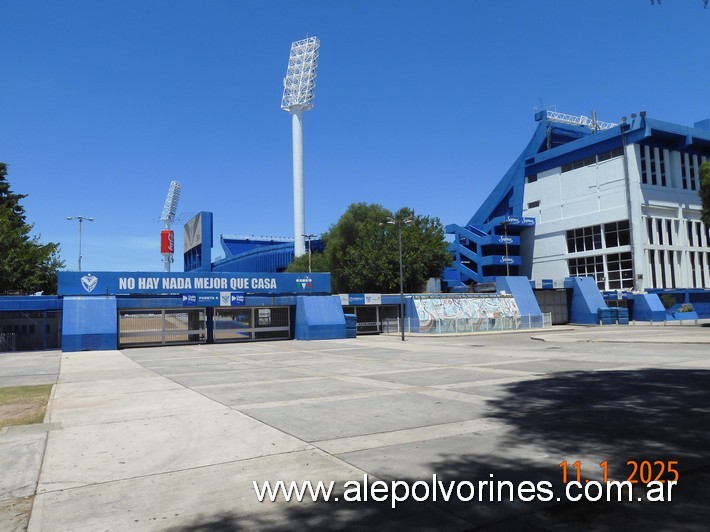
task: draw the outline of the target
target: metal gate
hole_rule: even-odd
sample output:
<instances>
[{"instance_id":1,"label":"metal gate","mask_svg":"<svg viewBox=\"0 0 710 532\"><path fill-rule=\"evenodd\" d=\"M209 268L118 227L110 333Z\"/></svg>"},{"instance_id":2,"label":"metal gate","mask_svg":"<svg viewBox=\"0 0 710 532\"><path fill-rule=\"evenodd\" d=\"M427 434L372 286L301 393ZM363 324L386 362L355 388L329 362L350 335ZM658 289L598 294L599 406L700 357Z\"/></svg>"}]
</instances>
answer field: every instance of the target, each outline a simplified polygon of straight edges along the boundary
<instances>
[{"instance_id":1,"label":"metal gate","mask_svg":"<svg viewBox=\"0 0 710 532\"><path fill-rule=\"evenodd\" d=\"M535 289L534 293L541 311L543 314L550 313L552 325L563 325L569 323L568 296L568 291L565 289Z\"/></svg>"},{"instance_id":2,"label":"metal gate","mask_svg":"<svg viewBox=\"0 0 710 532\"><path fill-rule=\"evenodd\" d=\"M154 345L205 343L207 339L206 311L203 307L193 309L155 309L119 310L119 348Z\"/></svg>"},{"instance_id":3,"label":"metal gate","mask_svg":"<svg viewBox=\"0 0 710 532\"><path fill-rule=\"evenodd\" d=\"M357 322L357 334L377 334L383 332L383 323L389 319L397 319L399 315L399 307L395 305L378 305L356 306L349 305L343 307L344 314L355 314Z\"/></svg>"},{"instance_id":4,"label":"metal gate","mask_svg":"<svg viewBox=\"0 0 710 532\"><path fill-rule=\"evenodd\" d=\"M213 327L213 338L215 342L228 342L281 339L290 339L291 335L290 316L290 307L257 307L223 308L214 308Z\"/></svg>"},{"instance_id":5,"label":"metal gate","mask_svg":"<svg viewBox=\"0 0 710 532\"><path fill-rule=\"evenodd\" d=\"M40 311L14 311L0 312L0 351L20 351L58 349L61 345L61 312L57 310L53 311L38 310Z\"/></svg>"}]
</instances>

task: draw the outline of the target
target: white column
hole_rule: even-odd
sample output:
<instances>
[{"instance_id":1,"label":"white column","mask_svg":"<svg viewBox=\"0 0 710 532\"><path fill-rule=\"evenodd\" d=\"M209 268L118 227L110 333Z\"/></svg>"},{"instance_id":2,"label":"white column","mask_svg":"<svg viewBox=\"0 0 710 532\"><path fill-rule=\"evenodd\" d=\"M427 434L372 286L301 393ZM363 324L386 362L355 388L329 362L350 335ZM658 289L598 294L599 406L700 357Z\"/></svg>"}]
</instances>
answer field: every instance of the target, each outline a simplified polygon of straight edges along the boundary
<instances>
[{"instance_id":1,"label":"white column","mask_svg":"<svg viewBox=\"0 0 710 532\"><path fill-rule=\"evenodd\" d=\"M692 273L689 252L690 244L688 241L687 229L682 206L679 206L677 210L677 220L674 221L674 225L677 229L677 245L683 248L679 252L680 269L679 282L679 286L683 288L692 288Z\"/></svg>"},{"instance_id":2,"label":"white column","mask_svg":"<svg viewBox=\"0 0 710 532\"><path fill-rule=\"evenodd\" d=\"M295 241L294 246L295 258L305 254L305 228L304 187L303 140L302 107L291 108L292 118L293 165L293 191L294 213L294 237Z\"/></svg>"},{"instance_id":3,"label":"white column","mask_svg":"<svg viewBox=\"0 0 710 532\"><path fill-rule=\"evenodd\" d=\"M626 154L628 169L628 185L626 191L628 196L629 223L631 235L631 242L633 246L632 253L634 281L634 288L638 291L643 291L650 281L645 278L646 263L645 244L645 229L644 220L642 216L642 206L643 200L641 192L640 165L637 156L637 152L634 144L630 144L626 146ZM635 278L640 274L644 275L643 279Z\"/></svg>"}]
</instances>

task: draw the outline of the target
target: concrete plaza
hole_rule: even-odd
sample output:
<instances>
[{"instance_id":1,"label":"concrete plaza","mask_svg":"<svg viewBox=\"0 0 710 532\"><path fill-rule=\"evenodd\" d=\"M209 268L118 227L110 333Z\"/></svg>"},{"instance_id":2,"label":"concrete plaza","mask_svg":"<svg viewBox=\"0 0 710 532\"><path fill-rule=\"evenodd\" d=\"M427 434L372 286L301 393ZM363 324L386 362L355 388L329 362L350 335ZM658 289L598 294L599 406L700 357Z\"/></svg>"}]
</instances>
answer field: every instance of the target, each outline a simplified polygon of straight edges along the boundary
<instances>
[{"instance_id":1,"label":"concrete plaza","mask_svg":"<svg viewBox=\"0 0 710 532\"><path fill-rule=\"evenodd\" d=\"M4 429L0 434L0 519L22 530L22 507L33 504L29 530L255 530L329 529L502 530L647 529L704 530L710 518L707 483L710 475L710 327L619 326L438 337L362 336L356 339L306 342L296 341L144 348L116 351L0 355L0 386L6 373L19 377L31 371L57 380L45 425ZM677 462L680 478L670 503L545 502L408 501L391 508L391 500L376 502L258 502L252 481L336 481L336 495L342 495L344 483L352 480L430 482L434 473L441 481L550 481L559 496L562 483L561 461L580 462L584 479L601 479L600 463L606 460L610 477L622 481L631 473L628 461ZM39 357L39 366L32 368L31 357Z\"/></svg>"}]
</instances>

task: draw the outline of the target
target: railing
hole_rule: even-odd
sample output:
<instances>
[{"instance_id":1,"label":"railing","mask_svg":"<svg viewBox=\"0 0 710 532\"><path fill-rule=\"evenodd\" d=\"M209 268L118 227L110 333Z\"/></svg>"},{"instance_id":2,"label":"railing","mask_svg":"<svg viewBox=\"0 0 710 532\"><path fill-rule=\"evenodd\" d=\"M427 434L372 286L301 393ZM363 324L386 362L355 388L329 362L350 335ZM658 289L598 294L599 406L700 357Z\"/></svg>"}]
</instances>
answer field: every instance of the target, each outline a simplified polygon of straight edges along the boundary
<instances>
[{"instance_id":1,"label":"railing","mask_svg":"<svg viewBox=\"0 0 710 532\"><path fill-rule=\"evenodd\" d=\"M518 330L548 328L552 326L551 313L534 315L505 316L494 318L456 318L432 320L419 323L418 330L412 330L412 319L407 317L404 321L405 333L414 334L443 334L470 333L494 331ZM395 318L383 320L382 325L384 333L401 333L400 324L401 320Z\"/></svg>"},{"instance_id":2,"label":"railing","mask_svg":"<svg viewBox=\"0 0 710 532\"><path fill-rule=\"evenodd\" d=\"M16 351L16 333L0 333L0 352L5 352Z\"/></svg>"},{"instance_id":3,"label":"railing","mask_svg":"<svg viewBox=\"0 0 710 532\"><path fill-rule=\"evenodd\" d=\"M585 126L597 130L603 130L610 129L617 126L618 124L607 122L597 121L584 116L578 116L547 110L547 118L552 121Z\"/></svg>"}]
</instances>

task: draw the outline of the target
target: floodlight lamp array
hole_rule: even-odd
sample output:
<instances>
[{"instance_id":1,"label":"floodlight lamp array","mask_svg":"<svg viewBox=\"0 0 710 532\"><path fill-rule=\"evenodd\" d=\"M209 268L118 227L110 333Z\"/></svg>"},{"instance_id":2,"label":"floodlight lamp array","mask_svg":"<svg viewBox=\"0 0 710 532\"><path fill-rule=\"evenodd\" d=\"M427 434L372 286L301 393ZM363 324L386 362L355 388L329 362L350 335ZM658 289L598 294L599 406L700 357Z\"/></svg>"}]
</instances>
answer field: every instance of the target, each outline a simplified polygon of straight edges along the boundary
<instances>
[{"instance_id":1,"label":"floodlight lamp array","mask_svg":"<svg viewBox=\"0 0 710 532\"><path fill-rule=\"evenodd\" d=\"M286 76L283 81L284 87L281 108L290 112L295 108L299 107L303 110L310 110L313 106L317 62L320 43L316 37L310 37L303 40L292 43Z\"/></svg>"},{"instance_id":2,"label":"floodlight lamp array","mask_svg":"<svg viewBox=\"0 0 710 532\"><path fill-rule=\"evenodd\" d=\"M179 201L181 189L182 188L180 183L176 181L172 181L170 184L168 193L160 219L168 228L175 219L177 207Z\"/></svg>"}]
</instances>

